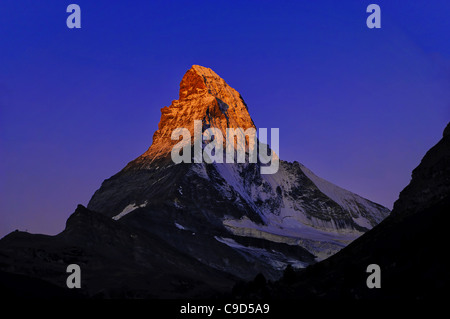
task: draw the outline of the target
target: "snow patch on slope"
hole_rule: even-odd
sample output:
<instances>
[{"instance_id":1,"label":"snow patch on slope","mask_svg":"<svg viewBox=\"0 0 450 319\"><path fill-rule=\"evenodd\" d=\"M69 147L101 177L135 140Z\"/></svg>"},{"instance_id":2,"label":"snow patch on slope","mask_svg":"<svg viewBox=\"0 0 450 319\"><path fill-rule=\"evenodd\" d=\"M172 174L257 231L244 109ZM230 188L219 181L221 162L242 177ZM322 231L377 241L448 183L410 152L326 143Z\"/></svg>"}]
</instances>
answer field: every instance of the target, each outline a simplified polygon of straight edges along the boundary
<instances>
[{"instance_id":1,"label":"snow patch on slope","mask_svg":"<svg viewBox=\"0 0 450 319\"><path fill-rule=\"evenodd\" d=\"M186 230L186 228L180 224L179 225L176 221L174 224L176 228L180 229L181 230Z\"/></svg>"},{"instance_id":2,"label":"snow patch on slope","mask_svg":"<svg viewBox=\"0 0 450 319\"><path fill-rule=\"evenodd\" d=\"M214 238L218 241L248 256L256 257L258 259L262 259L268 261L275 269L282 270L289 264L295 268L305 268L308 264L288 257L283 254L279 252L273 251L269 251L265 249L249 246L245 246L236 242L236 241L232 239L215 236Z\"/></svg>"},{"instance_id":3,"label":"snow patch on slope","mask_svg":"<svg viewBox=\"0 0 450 319\"><path fill-rule=\"evenodd\" d=\"M138 208L140 208L144 207L148 204L147 200L146 202L140 205L132 204L131 204L127 206L117 215L113 217L111 219L118 220L124 216L132 212Z\"/></svg>"},{"instance_id":4,"label":"snow patch on slope","mask_svg":"<svg viewBox=\"0 0 450 319\"><path fill-rule=\"evenodd\" d=\"M362 234L359 232L333 233L315 228L295 221L286 221L282 224L278 224L272 223L268 225L262 225L258 224L245 217L239 220L233 219L227 219L223 220L224 226L233 234L239 236L265 239L273 242L284 243L290 245L297 245L301 246L317 257L319 261L324 259L335 253L347 245Z\"/></svg>"}]
</instances>

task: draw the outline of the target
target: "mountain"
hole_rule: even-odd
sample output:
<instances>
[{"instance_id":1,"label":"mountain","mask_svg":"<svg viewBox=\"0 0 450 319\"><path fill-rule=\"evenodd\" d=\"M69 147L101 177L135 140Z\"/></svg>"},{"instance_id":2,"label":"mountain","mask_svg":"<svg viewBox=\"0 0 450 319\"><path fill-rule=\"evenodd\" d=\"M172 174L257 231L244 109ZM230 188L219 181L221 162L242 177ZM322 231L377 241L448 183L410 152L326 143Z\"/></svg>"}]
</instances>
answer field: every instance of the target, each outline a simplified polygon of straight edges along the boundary
<instances>
[{"instance_id":1,"label":"mountain","mask_svg":"<svg viewBox=\"0 0 450 319\"><path fill-rule=\"evenodd\" d=\"M65 285L67 263L78 263L83 271L84 293L89 296L162 297L188 297L209 296L227 291L239 280L249 280L259 273L270 279L278 279L286 265L302 268L331 256L352 241L381 222L389 213L388 209L332 184L319 177L298 162L291 163L280 160L276 151L270 150L271 163L278 162L277 172L270 174L264 173L269 164L261 160L261 147L258 160L252 162L251 136L244 134L249 130L258 133L242 96L209 68L195 65L185 73L180 85L179 99L161 109L161 119L150 148L118 173L105 181L92 197L86 208L80 205L68 220L64 231L55 236L33 235L21 232L13 232L0 240L0 270L44 279L60 286ZM228 129L234 129L237 137L231 144L231 154L237 158L240 150L244 153L245 163L230 163L218 151L220 146L226 149L229 145L218 138L218 132L227 137ZM172 156L175 145L183 145L182 154L191 162L174 164ZM171 133L180 128L185 128L186 139L173 141ZM206 139L200 133L209 131L214 133L214 138ZM266 145L260 129L257 146ZM205 153L213 144L214 152ZM213 157L218 160L212 163L206 162ZM203 161L198 161L199 154L204 156Z\"/></svg>"},{"instance_id":2,"label":"mountain","mask_svg":"<svg viewBox=\"0 0 450 319\"><path fill-rule=\"evenodd\" d=\"M121 172L104 182L88 204L88 209L96 211L118 220L127 215L127 222L154 228L152 232L164 237L171 237L175 227L184 229L184 233L209 234L209 239L231 234L241 237L260 238L276 242L303 246L321 258L325 258L380 222L389 213L387 209L321 179L301 164L281 161L277 174L261 174L261 163L250 163L238 164L232 163L214 164L199 163L174 165L170 157L171 149L177 141L171 141L171 134L176 128L188 128L194 144L194 120L202 120L202 129L217 128L226 137L226 128L256 128L248 112L248 108L241 95L210 69L195 65L184 75L180 85L179 99L172 102L171 106L163 108L159 128L154 134L152 146L141 156L127 165ZM178 245L183 245L191 240L183 240ZM223 242L231 243L225 239L218 239ZM140 219L149 219L145 223Z\"/></svg>"},{"instance_id":3,"label":"mountain","mask_svg":"<svg viewBox=\"0 0 450 319\"><path fill-rule=\"evenodd\" d=\"M344 299L351 300L375 298L389 300L447 300L450 278L447 255L448 247L448 227L450 220L450 122L445 129L441 140L426 153L418 167L413 170L411 181L400 194L390 215L377 226L328 259L297 272L291 269L281 280L255 290L251 284L237 286L234 290L237 296L269 296L277 298L301 298ZM369 289L366 284L367 276L366 269L369 264L376 264L380 266L381 276L381 289Z\"/></svg>"}]
</instances>

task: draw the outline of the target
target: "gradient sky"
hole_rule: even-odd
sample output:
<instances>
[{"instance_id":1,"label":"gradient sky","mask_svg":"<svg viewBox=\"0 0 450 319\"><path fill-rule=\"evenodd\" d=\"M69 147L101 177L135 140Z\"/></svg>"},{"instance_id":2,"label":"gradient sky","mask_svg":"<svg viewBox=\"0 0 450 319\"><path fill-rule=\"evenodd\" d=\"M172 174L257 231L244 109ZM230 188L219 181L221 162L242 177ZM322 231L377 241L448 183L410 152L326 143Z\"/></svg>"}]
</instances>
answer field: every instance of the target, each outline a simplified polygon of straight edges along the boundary
<instances>
[{"instance_id":1,"label":"gradient sky","mask_svg":"<svg viewBox=\"0 0 450 319\"><path fill-rule=\"evenodd\" d=\"M243 95L257 127L280 127L280 158L301 162L323 178L390 208L401 190L409 183L411 174L427 150L440 140L445 124L450 120L450 1L360 1L168 1L44 1L0 0L0 237L16 229L37 233L56 234L64 229L66 220L79 203L86 205L103 180L112 176L149 147L160 118L160 109L178 98L179 82L186 71L194 64L210 67ZM375 2L381 6L382 29L366 28L366 6ZM81 6L82 29L68 29L66 7L73 2Z\"/></svg>"}]
</instances>

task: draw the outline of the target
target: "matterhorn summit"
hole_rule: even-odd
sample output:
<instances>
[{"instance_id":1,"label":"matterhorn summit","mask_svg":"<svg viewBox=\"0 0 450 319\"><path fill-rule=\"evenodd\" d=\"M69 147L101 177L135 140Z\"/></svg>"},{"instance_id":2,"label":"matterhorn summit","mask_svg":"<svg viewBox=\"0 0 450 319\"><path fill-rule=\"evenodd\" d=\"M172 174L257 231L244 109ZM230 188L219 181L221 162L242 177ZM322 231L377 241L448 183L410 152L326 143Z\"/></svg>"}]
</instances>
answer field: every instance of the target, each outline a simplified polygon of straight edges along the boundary
<instances>
[{"instance_id":1,"label":"matterhorn summit","mask_svg":"<svg viewBox=\"0 0 450 319\"><path fill-rule=\"evenodd\" d=\"M174 130L181 127L189 129L191 136L194 136L194 120L201 120L204 128L214 127L220 129L223 135L226 136L226 128L241 128L245 130L255 126L248 112L247 107L242 97L236 90L231 87L211 69L195 65L185 73L180 85L179 99L173 101L169 107L165 107L161 109L161 119L157 130L153 136L153 142L149 149L138 159L150 162L154 159L165 156L170 152L175 142L171 140L171 135Z\"/></svg>"}]
</instances>

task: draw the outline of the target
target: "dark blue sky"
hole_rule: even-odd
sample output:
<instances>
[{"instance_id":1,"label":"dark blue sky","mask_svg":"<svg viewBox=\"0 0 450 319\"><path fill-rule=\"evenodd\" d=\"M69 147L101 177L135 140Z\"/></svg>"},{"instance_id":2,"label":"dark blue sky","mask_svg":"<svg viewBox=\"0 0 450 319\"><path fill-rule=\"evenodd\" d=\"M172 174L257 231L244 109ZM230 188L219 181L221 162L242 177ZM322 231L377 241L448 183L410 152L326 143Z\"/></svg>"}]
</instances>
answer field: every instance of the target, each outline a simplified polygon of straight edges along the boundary
<instances>
[{"instance_id":1,"label":"dark blue sky","mask_svg":"<svg viewBox=\"0 0 450 319\"><path fill-rule=\"evenodd\" d=\"M257 127L280 127L280 155L282 159L301 162L321 177L390 208L400 192L409 182L412 169L416 167L427 150L439 140L450 115L450 1L242 1L43 1L1 0L0 9L0 237L15 229L52 234L62 231L67 218L80 202L85 205L103 180L113 175L148 148L160 117L160 109L178 98L179 81L193 63L210 67L243 95ZM82 13L82 29L66 28L66 7L73 2L81 6ZM366 6L375 2L381 6L382 29L366 28Z\"/></svg>"}]
</instances>

